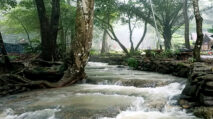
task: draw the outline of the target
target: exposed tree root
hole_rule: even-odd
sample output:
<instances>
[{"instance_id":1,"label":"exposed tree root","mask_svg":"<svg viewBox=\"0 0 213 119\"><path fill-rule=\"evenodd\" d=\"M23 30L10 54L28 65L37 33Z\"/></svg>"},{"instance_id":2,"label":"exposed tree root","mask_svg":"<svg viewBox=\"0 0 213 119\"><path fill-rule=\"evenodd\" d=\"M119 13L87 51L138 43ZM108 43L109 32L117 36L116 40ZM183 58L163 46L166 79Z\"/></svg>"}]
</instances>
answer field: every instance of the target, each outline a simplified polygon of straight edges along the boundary
<instances>
[{"instance_id":1,"label":"exposed tree root","mask_svg":"<svg viewBox=\"0 0 213 119\"><path fill-rule=\"evenodd\" d=\"M86 76L83 69L79 71L74 70L74 68L68 68L68 70L64 64L59 62L55 63L37 60L30 62L26 67L21 67L20 70L11 72L7 74L0 75L0 96L2 96L19 93L36 89L56 88L67 86L69 86L85 78ZM22 65L21 65L19 66L24 66Z\"/></svg>"}]
</instances>

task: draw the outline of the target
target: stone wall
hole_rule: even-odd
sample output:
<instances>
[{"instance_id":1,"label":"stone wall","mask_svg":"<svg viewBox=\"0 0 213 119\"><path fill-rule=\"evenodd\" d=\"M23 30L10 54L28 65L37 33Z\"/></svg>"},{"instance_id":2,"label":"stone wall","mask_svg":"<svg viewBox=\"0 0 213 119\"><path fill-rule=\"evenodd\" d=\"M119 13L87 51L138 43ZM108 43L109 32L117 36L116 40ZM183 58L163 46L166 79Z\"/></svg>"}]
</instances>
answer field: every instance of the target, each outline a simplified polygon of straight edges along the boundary
<instances>
[{"instance_id":1,"label":"stone wall","mask_svg":"<svg viewBox=\"0 0 213 119\"><path fill-rule=\"evenodd\" d=\"M213 67L211 66L207 66L206 64L202 63L194 63L194 67L192 68L190 76L187 84L182 94L181 99L181 105L187 105L190 107L198 105L209 106L213 106ZM188 102L188 104L184 104L183 102Z\"/></svg>"},{"instance_id":2,"label":"stone wall","mask_svg":"<svg viewBox=\"0 0 213 119\"><path fill-rule=\"evenodd\" d=\"M172 60L155 60L139 57L135 57L136 61L138 62L138 66L134 68L136 69L134 70L148 71L153 72L157 72L165 74L171 74L175 76L181 77L188 78L191 67L191 65L187 63L184 63L180 61ZM108 63L112 65L128 65L127 62L127 57L120 55L118 56L91 56L89 61L97 62L101 62Z\"/></svg>"},{"instance_id":3,"label":"stone wall","mask_svg":"<svg viewBox=\"0 0 213 119\"><path fill-rule=\"evenodd\" d=\"M213 119L213 67L211 66L206 65L205 63L201 63L197 62L198 63L194 63L194 65L191 70L190 75L188 79L187 85L183 91L179 101L179 104L184 108L194 109L193 110L194 114L199 117L206 119Z\"/></svg>"},{"instance_id":4,"label":"stone wall","mask_svg":"<svg viewBox=\"0 0 213 119\"><path fill-rule=\"evenodd\" d=\"M171 74L175 76L187 78L189 75L189 73L191 66L192 65L188 64L185 63L172 60L168 61L170 60L165 61L167 60L160 61L162 60L149 60L151 59L146 60L142 59L144 60L138 60L138 67L136 67L137 70L148 71L157 72L165 74Z\"/></svg>"}]
</instances>

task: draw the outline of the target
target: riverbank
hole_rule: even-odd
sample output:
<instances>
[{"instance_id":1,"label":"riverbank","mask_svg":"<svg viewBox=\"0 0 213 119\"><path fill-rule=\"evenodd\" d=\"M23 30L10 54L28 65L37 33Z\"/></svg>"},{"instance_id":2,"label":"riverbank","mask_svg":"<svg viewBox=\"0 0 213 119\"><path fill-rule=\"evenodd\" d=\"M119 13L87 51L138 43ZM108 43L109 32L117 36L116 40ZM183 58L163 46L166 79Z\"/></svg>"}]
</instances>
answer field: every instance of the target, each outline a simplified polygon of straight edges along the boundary
<instances>
[{"instance_id":1,"label":"riverbank","mask_svg":"<svg viewBox=\"0 0 213 119\"><path fill-rule=\"evenodd\" d=\"M184 60L164 59L154 59L146 57L133 57L130 62L128 57L121 55L117 55L119 56L114 55L110 56L111 55L104 55L102 56L91 56L90 61L101 62L103 62L115 65L129 65L129 63L133 63L134 65L133 66L135 70L145 71L156 72L164 74L170 74L175 76L187 78L187 83L185 88L183 91L179 100L179 104L185 109L188 109L194 112L196 116L201 117L207 119L212 119L213 117L213 67L204 62L202 63L198 62L194 63Z\"/></svg>"}]
</instances>

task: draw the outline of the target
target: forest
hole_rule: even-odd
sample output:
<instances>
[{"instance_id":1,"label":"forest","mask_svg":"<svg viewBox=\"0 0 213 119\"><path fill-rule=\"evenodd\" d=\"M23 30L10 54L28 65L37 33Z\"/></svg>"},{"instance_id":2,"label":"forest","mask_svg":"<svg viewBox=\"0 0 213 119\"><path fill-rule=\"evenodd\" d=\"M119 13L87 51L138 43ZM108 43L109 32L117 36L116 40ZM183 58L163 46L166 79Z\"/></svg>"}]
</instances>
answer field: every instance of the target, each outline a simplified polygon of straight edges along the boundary
<instances>
[{"instance_id":1,"label":"forest","mask_svg":"<svg viewBox=\"0 0 213 119\"><path fill-rule=\"evenodd\" d=\"M213 0L0 0L0 119L213 119L213 19Z\"/></svg>"}]
</instances>

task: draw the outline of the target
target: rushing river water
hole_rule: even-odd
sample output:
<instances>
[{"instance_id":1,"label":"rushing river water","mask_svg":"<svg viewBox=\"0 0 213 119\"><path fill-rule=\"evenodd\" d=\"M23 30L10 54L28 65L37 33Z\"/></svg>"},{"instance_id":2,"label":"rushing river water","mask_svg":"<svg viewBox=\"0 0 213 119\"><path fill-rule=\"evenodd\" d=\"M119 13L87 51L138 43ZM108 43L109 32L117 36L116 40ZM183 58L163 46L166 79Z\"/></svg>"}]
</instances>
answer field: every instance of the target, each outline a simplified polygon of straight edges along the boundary
<instances>
[{"instance_id":1,"label":"rushing river water","mask_svg":"<svg viewBox=\"0 0 213 119\"><path fill-rule=\"evenodd\" d=\"M175 77L168 75L138 71L129 70L128 67L118 66L112 66L102 63L94 63L90 62L86 69L89 78L81 84L68 87L55 89L39 90L0 98L0 119L198 119L191 114L187 113L177 105L177 101L180 94L184 87L185 79Z\"/></svg>"}]
</instances>

